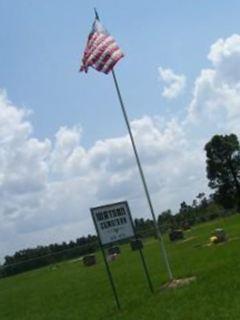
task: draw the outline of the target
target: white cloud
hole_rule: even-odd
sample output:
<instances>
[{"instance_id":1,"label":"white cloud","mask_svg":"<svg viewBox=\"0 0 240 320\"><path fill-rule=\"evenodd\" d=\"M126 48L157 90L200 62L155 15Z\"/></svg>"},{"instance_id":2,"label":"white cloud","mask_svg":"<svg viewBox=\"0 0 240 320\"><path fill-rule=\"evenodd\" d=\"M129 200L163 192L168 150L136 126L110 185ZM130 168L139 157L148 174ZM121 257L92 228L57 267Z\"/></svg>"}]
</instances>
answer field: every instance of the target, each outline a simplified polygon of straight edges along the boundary
<instances>
[{"instance_id":1,"label":"white cloud","mask_svg":"<svg viewBox=\"0 0 240 320\"><path fill-rule=\"evenodd\" d=\"M219 39L212 45L208 57L214 66L210 69L206 69L202 70L199 76L196 80L191 103L188 109L188 119L195 122L204 123L205 128L210 127L214 130L223 131L233 131L240 134L239 126L240 114L240 47L240 35L233 35L226 39Z\"/></svg>"},{"instance_id":2,"label":"white cloud","mask_svg":"<svg viewBox=\"0 0 240 320\"><path fill-rule=\"evenodd\" d=\"M103 203L127 199L132 207L134 216L149 215L141 183L135 162L130 141L128 136L96 141L92 148L86 149L81 145L82 130L78 125L71 128L63 127L58 130L53 141L41 141L33 137L31 124L27 119L28 113L14 106L1 92L0 123L4 123L5 129L0 132L1 149L0 154L0 180L1 186L0 199L1 203L0 214L0 227L1 239L0 246L3 252L41 243L66 240L77 237L92 230L92 224L89 213L89 208ZM192 198L193 194L192 184L188 183L195 173L197 185L201 179L201 170L194 164L190 170L191 164L196 158L196 154L188 149L188 145L182 125L176 119L172 119L165 123L156 119L146 116L141 119L135 120L131 124L157 212L162 209L177 206L185 192L189 193L184 199ZM175 192L179 186L181 191ZM44 236L40 236L41 231Z\"/></svg>"},{"instance_id":3,"label":"white cloud","mask_svg":"<svg viewBox=\"0 0 240 320\"><path fill-rule=\"evenodd\" d=\"M163 88L162 96L169 99L177 98L182 92L184 90L186 83L186 77L183 75L178 75L175 73L170 69L165 69L161 67L158 68L159 76L159 80L165 84Z\"/></svg>"},{"instance_id":4,"label":"white cloud","mask_svg":"<svg viewBox=\"0 0 240 320\"><path fill-rule=\"evenodd\" d=\"M146 216L150 217L129 139L127 135L116 138L96 141L88 150L80 143L83 133L80 126L60 127L52 142L48 139L42 141L34 138L28 112L13 105L7 98L5 92L0 92L0 248L3 255L10 251L24 247L56 241L70 240L93 230L89 212L90 207L109 202L125 199L129 201L133 216ZM226 39L221 39L212 45L208 57L213 63L212 68L202 70L195 82L192 99L188 107L186 117L182 122L176 118L166 120L145 116L140 119L133 120L131 124L156 212L169 208L176 210L183 199L189 203L198 192L208 190L205 175L205 158L203 147L212 134L234 132L239 133L240 109L240 78L239 74L240 56L240 36L234 35ZM182 91L170 84L166 96L174 97ZM166 78L176 79L174 73L161 69Z\"/></svg>"},{"instance_id":5,"label":"white cloud","mask_svg":"<svg viewBox=\"0 0 240 320\"><path fill-rule=\"evenodd\" d=\"M50 151L51 145L50 141L46 140L41 142L36 139L31 137L32 129L31 124L27 121L25 119L28 114L27 111L14 107L7 99L5 92L0 92L0 169L0 193L1 207L0 212L8 214L13 210L8 210L9 207L18 207L19 195L27 196L44 189L47 180L48 170L46 163L46 159ZM12 204L7 206L3 205L8 202ZM14 197L16 201L12 201Z\"/></svg>"}]
</instances>

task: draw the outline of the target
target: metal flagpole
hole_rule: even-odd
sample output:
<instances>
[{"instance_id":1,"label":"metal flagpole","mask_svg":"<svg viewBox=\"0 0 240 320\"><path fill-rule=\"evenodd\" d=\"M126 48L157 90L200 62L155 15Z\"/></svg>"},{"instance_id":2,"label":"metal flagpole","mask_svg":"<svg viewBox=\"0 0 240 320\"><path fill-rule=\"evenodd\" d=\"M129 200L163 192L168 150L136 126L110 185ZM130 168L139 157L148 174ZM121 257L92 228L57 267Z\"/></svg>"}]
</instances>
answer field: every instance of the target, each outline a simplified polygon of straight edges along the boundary
<instances>
[{"instance_id":1,"label":"metal flagpole","mask_svg":"<svg viewBox=\"0 0 240 320\"><path fill-rule=\"evenodd\" d=\"M173 280L173 275L170 266L167 253L165 247L163 240L163 238L159 228L157 222L152 203L150 195L148 189L147 185L142 168L133 136L126 111L124 105L117 80L114 70L113 68L112 70L112 74L117 93L121 107L122 111L128 130L132 145L135 156L139 171L142 181L144 189L147 199L150 210L152 216L155 229L158 238L160 243L162 252L170 281Z\"/></svg>"}]
</instances>

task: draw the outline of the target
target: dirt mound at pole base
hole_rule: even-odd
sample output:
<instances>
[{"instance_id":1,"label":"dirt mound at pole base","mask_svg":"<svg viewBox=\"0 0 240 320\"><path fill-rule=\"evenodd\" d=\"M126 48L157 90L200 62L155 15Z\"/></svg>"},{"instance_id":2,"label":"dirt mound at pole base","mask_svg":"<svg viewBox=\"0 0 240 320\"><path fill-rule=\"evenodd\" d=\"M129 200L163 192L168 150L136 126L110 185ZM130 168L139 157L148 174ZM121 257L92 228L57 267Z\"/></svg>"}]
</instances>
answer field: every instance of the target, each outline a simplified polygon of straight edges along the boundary
<instances>
[{"instance_id":1,"label":"dirt mound at pole base","mask_svg":"<svg viewBox=\"0 0 240 320\"><path fill-rule=\"evenodd\" d=\"M196 277L195 276L191 277L178 279L174 279L171 281L165 284L160 288L162 289L173 289L182 287L187 285L196 280Z\"/></svg>"}]
</instances>

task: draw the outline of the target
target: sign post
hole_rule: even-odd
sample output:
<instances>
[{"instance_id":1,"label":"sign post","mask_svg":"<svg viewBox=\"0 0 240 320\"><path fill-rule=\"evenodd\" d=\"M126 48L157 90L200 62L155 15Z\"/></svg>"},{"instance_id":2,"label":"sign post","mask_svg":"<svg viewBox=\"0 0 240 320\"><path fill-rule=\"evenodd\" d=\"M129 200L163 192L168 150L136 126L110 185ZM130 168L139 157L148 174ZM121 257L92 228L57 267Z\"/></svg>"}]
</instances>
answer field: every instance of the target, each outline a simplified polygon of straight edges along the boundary
<instances>
[{"instance_id":1,"label":"sign post","mask_svg":"<svg viewBox=\"0 0 240 320\"><path fill-rule=\"evenodd\" d=\"M139 251L140 257L143 267L148 284L151 291L153 293L154 291L152 283L148 270L145 259L143 253L142 249L140 246ZM135 229L131 214L130 214L130 218L132 226L134 232L134 236L137 241L136 229L135 231ZM130 210L128 206L128 203L126 203L127 207L130 213L130 211Z\"/></svg>"},{"instance_id":2,"label":"sign post","mask_svg":"<svg viewBox=\"0 0 240 320\"><path fill-rule=\"evenodd\" d=\"M116 303L118 310L122 309L121 308L121 307L118 296L115 284L113 278L108 262L106 258L105 251L100 239L100 235L95 221L94 219L93 212L92 215L94 223L97 233L99 239L100 247L102 254L104 262L107 272L109 280L113 293Z\"/></svg>"},{"instance_id":3,"label":"sign post","mask_svg":"<svg viewBox=\"0 0 240 320\"><path fill-rule=\"evenodd\" d=\"M110 268L105 254L104 245L111 244L123 240L133 238L137 239L137 238L133 222L128 204L126 201L118 202L119 203L110 204L93 208L90 209L95 228L100 242L100 246L109 280L112 288L113 293L118 309L121 308L116 288ZM149 287L153 294L153 287L147 267L142 250L140 247L139 251L144 270Z\"/></svg>"}]
</instances>

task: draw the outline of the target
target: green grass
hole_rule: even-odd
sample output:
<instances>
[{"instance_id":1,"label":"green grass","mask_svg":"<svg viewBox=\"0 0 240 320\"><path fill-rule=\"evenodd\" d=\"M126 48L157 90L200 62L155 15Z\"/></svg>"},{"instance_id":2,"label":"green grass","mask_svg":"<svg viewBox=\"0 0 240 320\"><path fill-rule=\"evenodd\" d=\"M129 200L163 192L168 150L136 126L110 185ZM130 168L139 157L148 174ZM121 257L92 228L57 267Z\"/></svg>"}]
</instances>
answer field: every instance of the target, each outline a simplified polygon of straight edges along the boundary
<instances>
[{"instance_id":1,"label":"green grass","mask_svg":"<svg viewBox=\"0 0 240 320\"><path fill-rule=\"evenodd\" d=\"M122 252L118 260L111 263L111 268L117 287L122 307L122 311L117 311L113 298L102 259L99 253L97 257L99 263L93 267L83 267L81 262L67 262L59 264L55 271L51 266L9 278L0 280L0 320L74 320L78 319L87 320L95 319L128 320L159 320L163 319L174 320L206 320L231 320L239 318L240 310L240 216L236 215L230 218L200 225L185 233L188 241L181 241L177 243L170 243L166 237L166 244L175 278L196 275L196 281L182 288L160 290L161 285L167 281L167 275L159 251L159 244L153 238L145 242L144 253L154 285L155 293L151 295L143 271L138 252L132 252L128 245L122 246ZM206 246L211 232L217 227L223 227L231 240L222 245Z\"/></svg>"}]
</instances>

